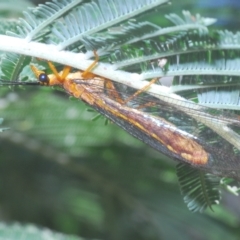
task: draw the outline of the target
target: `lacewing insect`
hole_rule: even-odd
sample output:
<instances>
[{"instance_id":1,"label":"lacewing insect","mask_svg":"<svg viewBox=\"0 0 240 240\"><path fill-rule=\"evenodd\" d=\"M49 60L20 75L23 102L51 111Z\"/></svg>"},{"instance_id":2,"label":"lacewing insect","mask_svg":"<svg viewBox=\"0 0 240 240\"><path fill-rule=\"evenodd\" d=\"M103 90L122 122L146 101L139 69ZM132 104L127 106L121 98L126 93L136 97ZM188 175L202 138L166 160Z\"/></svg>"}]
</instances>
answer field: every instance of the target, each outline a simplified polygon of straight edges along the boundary
<instances>
[{"instance_id":1,"label":"lacewing insect","mask_svg":"<svg viewBox=\"0 0 240 240\"><path fill-rule=\"evenodd\" d=\"M238 178L238 169L240 169L240 153L236 146L226 139L231 138L232 125L236 134L240 125L239 119L233 115L229 117L221 111L217 111L212 113L211 109L203 108L200 110L191 108L191 104L186 105L184 111L173 104L167 103L149 95L145 90L150 86L148 86L134 94L130 93L130 97L126 98L127 90L123 95L119 89L122 86L116 85L111 81L97 76L91 73L91 69L98 63L97 57L93 64L84 72L78 71L70 74L71 68L67 66L59 73L50 61L49 66L53 73L48 75L44 72L39 70L35 67L31 66L32 70L38 79L38 82L12 82L9 84L18 85L32 85L55 86L60 86L69 94L83 101L105 116L135 137L139 139L157 150L174 159L188 163L197 168L206 170L215 174ZM215 131L209 128L208 124L205 126L197 121L197 118L201 119L203 115L208 123L210 118L211 124L229 127L230 138L221 136Z\"/></svg>"}]
</instances>

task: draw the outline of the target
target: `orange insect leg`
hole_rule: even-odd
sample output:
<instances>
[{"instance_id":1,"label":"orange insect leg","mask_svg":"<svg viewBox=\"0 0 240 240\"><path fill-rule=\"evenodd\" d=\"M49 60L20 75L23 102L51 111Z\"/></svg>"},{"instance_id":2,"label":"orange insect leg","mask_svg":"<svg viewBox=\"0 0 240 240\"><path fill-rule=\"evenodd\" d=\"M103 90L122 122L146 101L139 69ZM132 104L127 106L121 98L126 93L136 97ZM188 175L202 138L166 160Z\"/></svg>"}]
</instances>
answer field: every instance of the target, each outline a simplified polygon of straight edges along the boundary
<instances>
[{"instance_id":1,"label":"orange insect leg","mask_svg":"<svg viewBox=\"0 0 240 240\"><path fill-rule=\"evenodd\" d=\"M147 91L147 89L159 79L156 78L154 79L153 79L145 86L137 91L131 96L124 100L124 104L125 104L130 101L134 98L141 93L145 91Z\"/></svg>"},{"instance_id":2,"label":"orange insect leg","mask_svg":"<svg viewBox=\"0 0 240 240\"><path fill-rule=\"evenodd\" d=\"M70 72L71 71L71 67L69 66L65 66L63 70L61 75L59 75L59 73L56 68L52 62L48 61L49 68L51 69L53 73L60 82L63 82L64 80Z\"/></svg>"},{"instance_id":3,"label":"orange insect leg","mask_svg":"<svg viewBox=\"0 0 240 240\"><path fill-rule=\"evenodd\" d=\"M86 79L89 79L95 77L95 74L91 73L91 71L97 64L99 60L99 56L97 54L95 50L94 52L95 59L94 62L82 73L82 77Z\"/></svg>"}]
</instances>

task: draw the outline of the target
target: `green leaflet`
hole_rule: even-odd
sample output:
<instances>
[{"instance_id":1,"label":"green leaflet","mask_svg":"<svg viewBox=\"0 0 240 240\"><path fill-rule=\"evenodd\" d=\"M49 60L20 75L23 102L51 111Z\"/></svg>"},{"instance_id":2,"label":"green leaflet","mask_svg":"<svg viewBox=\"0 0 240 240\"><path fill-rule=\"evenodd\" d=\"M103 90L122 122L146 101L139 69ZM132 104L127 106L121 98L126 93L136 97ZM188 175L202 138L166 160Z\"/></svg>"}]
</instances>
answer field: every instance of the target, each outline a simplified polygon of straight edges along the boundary
<instances>
[{"instance_id":1,"label":"green leaflet","mask_svg":"<svg viewBox=\"0 0 240 240\"><path fill-rule=\"evenodd\" d=\"M220 199L220 190L219 192L220 179L217 177L199 170L194 169L188 165L181 163L177 165L177 174L182 194L184 197L184 201L187 205L189 209L194 212L202 212L208 207L212 210L212 206L219 203Z\"/></svg>"}]
</instances>

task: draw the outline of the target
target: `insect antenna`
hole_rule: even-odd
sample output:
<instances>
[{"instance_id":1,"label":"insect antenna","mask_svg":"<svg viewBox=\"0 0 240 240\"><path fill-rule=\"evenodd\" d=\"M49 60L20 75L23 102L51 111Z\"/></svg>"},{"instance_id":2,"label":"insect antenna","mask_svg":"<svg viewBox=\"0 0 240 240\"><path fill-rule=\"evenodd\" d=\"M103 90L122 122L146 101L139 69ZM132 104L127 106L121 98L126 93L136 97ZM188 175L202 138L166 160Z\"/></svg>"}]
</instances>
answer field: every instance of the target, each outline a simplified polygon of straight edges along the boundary
<instances>
[{"instance_id":1,"label":"insect antenna","mask_svg":"<svg viewBox=\"0 0 240 240\"><path fill-rule=\"evenodd\" d=\"M24 85L23 86L29 85L33 86L31 85L37 86L35 85L40 85L40 83L35 81L36 82L26 82L14 81L4 80L0 80L0 86L20 86Z\"/></svg>"}]
</instances>

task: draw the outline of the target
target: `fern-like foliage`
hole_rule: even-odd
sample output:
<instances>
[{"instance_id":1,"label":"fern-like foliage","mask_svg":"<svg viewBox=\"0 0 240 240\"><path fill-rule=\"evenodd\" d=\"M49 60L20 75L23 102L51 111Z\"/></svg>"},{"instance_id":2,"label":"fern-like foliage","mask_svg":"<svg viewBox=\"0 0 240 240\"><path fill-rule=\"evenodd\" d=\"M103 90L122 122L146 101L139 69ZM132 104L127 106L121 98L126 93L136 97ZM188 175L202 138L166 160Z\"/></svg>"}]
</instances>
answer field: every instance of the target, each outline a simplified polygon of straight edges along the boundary
<instances>
[{"instance_id":1,"label":"fern-like foliage","mask_svg":"<svg viewBox=\"0 0 240 240\"><path fill-rule=\"evenodd\" d=\"M17 20L13 19L6 19L2 18L1 21L0 30L0 34L4 34L6 33L6 29L12 30L13 31L17 31Z\"/></svg>"},{"instance_id":2,"label":"fern-like foliage","mask_svg":"<svg viewBox=\"0 0 240 240\"><path fill-rule=\"evenodd\" d=\"M59 44L59 49L64 49L71 45L82 41L83 36L90 36L102 31L106 30L110 27L123 22L131 18L157 6L166 2L166 0L142 0L137 2L133 0L128 1L116 0L112 1L105 0L103 1L97 1L89 3L84 4L78 8L71 14L67 16L63 21L58 21L53 31L56 36L61 40Z\"/></svg>"},{"instance_id":3,"label":"fern-like foliage","mask_svg":"<svg viewBox=\"0 0 240 240\"><path fill-rule=\"evenodd\" d=\"M212 210L212 206L219 203L220 199L220 193L219 189L220 183L220 179L213 175L194 169L188 165L184 164L177 164L177 173L179 180L180 187L183 197L184 195L184 200L190 210L194 212L201 212L208 207Z\"/></svg>"},{"instance_id":4,"label":"fern-like foliage","mask_svg":"<svg viewBox=\"0 0 240 240\"><path fill-rule=\"evenodd\" d=\"M7 79L11 81L16 81L23 70L23 67L30 63L31 58L27 56L12 53L8 53L8 54L2 56L2 60L1 67L2 71L1 78L3 79Z\"/></svg>"},{"instance_id":5,"label":"fern-like foliage","mask_svg":"<svg viewBox=\"0 0 240 240\"><path fill-rule=\"evenodd\" d=\"M157 25L149 22L140 22L138 23L134 21L130 21L118 27L114 27L110 28L107 32L103 33L96 34L93 36L84 36L82 40L87 49L101 49L101 55L114 51L114 49L118 49L122 46L126 44L130 44L135 42L139 42L140 40L144 40L144 38L148 38L150 34L151 35L160 34L160 32L159 32L161 28ZM144 37L143 35L144 32Z\"/></svg>"},{"instance_id":6,"label":"fern-like foliage","mask_svg":"<svg viewBox=\"0 0 240 240\"><path fill-rule=\"evenodd\" d=\"M10 32L8 32L8 34L19 37L26 38L27 41L32 41L30 40L35 39L40 35L42 35L42 32L45 27L47 27L52 24L53 21L60 17L65 13L79 4L83 0L65 0L59 1L53 0L53 2L47 2L45 5L41 4L36 8L32 8L27 11L23 12L25 19L21 18L19 21L18 33ZM49 29L45 30L46 31Z\"/></svg>"}]
</instances>

